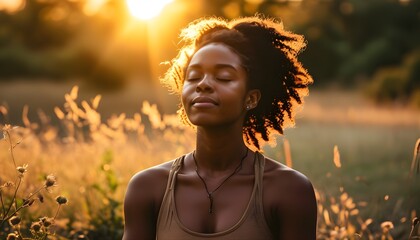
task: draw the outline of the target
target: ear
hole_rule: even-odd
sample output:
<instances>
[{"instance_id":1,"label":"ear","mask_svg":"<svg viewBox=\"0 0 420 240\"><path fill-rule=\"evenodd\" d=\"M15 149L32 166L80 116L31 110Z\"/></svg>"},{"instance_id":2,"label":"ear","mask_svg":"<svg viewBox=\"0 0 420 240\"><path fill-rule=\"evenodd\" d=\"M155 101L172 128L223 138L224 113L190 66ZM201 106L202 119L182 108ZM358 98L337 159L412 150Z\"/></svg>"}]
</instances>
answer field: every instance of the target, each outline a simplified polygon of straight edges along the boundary
<instances>
[{"instance_id":1,"label":"ear","mask_svg":"<svg viewBox=\"0 0 420 240\"><path fill-rule=\"evenodd\" d=\"M249 91L248 91L245 104L247 110L253 109L253 108L257 107L259 101L261 97L261 93L259 89L253 89Z\"/></svg>"}]
</instances>

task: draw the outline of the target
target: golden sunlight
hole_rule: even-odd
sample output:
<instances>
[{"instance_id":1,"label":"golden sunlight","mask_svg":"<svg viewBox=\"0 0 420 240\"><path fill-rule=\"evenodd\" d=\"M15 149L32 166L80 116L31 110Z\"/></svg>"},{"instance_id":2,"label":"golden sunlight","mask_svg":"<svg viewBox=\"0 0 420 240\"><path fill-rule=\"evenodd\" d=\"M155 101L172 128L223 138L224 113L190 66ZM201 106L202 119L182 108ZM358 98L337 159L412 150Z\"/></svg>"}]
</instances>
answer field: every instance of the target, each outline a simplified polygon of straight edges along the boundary
<instances>
[{"instance_id":1,"label":"golden sunlight","mask_svg":"<svg viewBox=\"0 0 420 240\"><path fill-rule=\"evenodd\" d=\"M23 7L24 7L25 2L22 0L0 0L0 11L3 10L10 12L14 12L19 10Z\"/></svg>"},{"instance_id":2,"label":"golden sunlight","mask_svg":"<svg viewBox=\"0 0 420 240\"><path fill-rule=\"evenodd\" d=\"M155 17L160 14L160 13L165 6L173 1L174 0L126 0L130 13L135 17L139 19L146 20L151 19Z\"/></svg>"}]
</instances>

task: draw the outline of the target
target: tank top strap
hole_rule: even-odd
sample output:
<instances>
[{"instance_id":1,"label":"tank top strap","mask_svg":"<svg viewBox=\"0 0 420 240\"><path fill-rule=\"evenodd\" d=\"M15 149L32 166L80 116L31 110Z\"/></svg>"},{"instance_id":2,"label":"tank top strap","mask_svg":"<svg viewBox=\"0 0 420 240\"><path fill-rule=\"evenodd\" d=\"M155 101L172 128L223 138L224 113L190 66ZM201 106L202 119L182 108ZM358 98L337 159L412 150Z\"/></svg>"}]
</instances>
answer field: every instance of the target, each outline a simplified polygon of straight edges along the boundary
<instances>
[{"instance_id":1,"label":"tank top strap","mask_svg":"<svg viewBox=\"0 0 420 240\"><path fill-rule=\"evenodd\" d=\"M175 159L171 167L171 170L170 170L168 179L167 188L169 191L173 189L174 187L175 182L177 174L181 167L183 163L183 161L185 157L185 155L182 156Z\"/></svg>"},{"instance_id":2,"label":"tank top strap","mask_svg":"<svg viewBox=\"0 0 420 240\"><path fill-rule=\"evenodd\" d=\"M174 161L169 172L166 189L162 200L162 204L160 208L158 217L157 222L157 226L159 226L163 227L170 223L173 215L173 209L171 208L171 204L173 200L172 197L173 196L172 191L175 191L174 190L176 179L177 174L181 167L182 166L185 155L181 156L174 160Z\"/></svg>"}]
</instances>

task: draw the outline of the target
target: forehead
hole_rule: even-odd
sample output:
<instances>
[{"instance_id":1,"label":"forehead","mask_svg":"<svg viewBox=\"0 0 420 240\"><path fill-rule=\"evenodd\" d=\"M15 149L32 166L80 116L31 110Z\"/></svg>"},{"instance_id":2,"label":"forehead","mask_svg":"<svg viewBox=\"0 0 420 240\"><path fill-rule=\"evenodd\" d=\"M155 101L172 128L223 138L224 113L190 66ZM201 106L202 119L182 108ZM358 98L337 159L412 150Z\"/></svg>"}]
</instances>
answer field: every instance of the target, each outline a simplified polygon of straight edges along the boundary
<instances>
[{"instance_id":1,"label":"forehead","mask_svg":"<svg viewBox=\"0 0 420 240\"><path fill-rule=\"evenodd\" d=\"M193 55L189 64L189 67L194 66L200 66L223 65L231 65L234 67L240 67L242 64L241 60L238 54L235 52L228 46L222 43L211 43L202 47Z\"/></svg>"}]
</instances>

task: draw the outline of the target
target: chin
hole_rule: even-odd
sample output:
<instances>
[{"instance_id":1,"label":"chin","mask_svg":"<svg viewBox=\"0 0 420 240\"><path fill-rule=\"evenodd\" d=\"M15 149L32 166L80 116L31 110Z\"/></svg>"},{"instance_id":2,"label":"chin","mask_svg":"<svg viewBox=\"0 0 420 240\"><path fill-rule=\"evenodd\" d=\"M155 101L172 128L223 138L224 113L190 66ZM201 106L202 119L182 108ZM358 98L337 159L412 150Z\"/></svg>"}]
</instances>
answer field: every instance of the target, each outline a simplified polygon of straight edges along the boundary
<instances>
[{"instance_id":1,"label":"chin","mask_svg":"<svg viewBox=\"0 0 420 240\"><path fill-rule=\"evenodd\" d=\"M199 120L195 119L197 120L192 120L190 119L191 124L193 124L195 126L199 127L212 126L217 125L210 121L202 119Z\"/></svg>"},{"instance_id":2,"label":"chin","mask_svg":"<svg viewBox=\"0 0 420 240\"><path fill-rule=\"evenodd\" d=\"M219 121L214 121L214 120L207 117L202 117L198 118L190 118L189 120L194 126L201 127L214 127L219 126L224 124Z\"/></svg>"}]
</instances>

